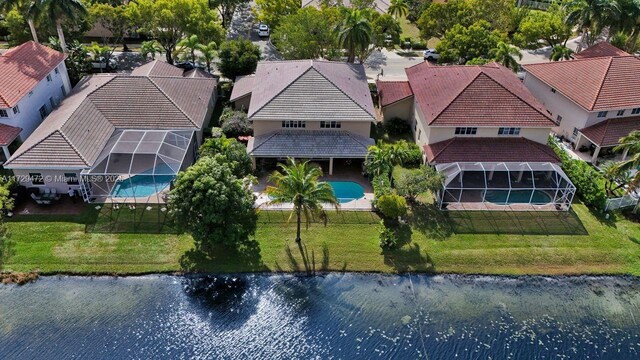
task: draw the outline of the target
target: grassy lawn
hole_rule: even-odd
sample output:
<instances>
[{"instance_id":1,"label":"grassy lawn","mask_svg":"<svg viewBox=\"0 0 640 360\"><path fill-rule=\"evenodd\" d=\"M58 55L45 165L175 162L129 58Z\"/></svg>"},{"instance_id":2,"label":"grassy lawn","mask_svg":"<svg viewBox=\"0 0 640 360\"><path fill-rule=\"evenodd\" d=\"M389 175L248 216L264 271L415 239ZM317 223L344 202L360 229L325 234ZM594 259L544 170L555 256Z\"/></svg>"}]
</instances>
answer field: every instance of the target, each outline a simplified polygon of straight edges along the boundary
<instances>
[{"instance_id":1,"label":"grassy lawn","mask_svg":"<svg viewBox=\"0 0 640 360\"><path fill-rule=\"evenodd\" d=\"M400 17L399 21L402 31L401 35L401 39L404 39L406 37L410 37L416 39L420 38L420 31L415 24L412 23L404 17Z\"/></svg>"},{"instance_id":2,"label":"grassy lawn","mask_svg":"<svg viewBox=\"0 0 640 360\"><path fill-rule=\"evenodd\" d=\"M378 245L378 217L368 212L350 212L332 213L327 226L315 223L303 232L303 243L300 247L294 242L295 226L286 222L287 214L276 212L261 212L255 242L237 251L218 249L210 256L205 256L193 250L193 242L189 236L172 234L108 233L103 226L108 222L97 217L93 209L82 217L20 217L7 222L10 238L5 246L0 267L5 271L40 271L44 273L102 273L125 274L184 271L236 272L251 271L366 271L389 272L415 271L486 274L625 274L640 275L640 226L625 219L600 220L579 203L572 213L440 212L429 206L419 206L411 215L412 241L396 251L382 252ZM126 221L134 215L125 209L118 219L123 225L111 229L122 230L127 228ZM146 225L147 229L157 228L152 219ZM160 214L154 210L146 214Z\"/></svg>"}]
</instances>

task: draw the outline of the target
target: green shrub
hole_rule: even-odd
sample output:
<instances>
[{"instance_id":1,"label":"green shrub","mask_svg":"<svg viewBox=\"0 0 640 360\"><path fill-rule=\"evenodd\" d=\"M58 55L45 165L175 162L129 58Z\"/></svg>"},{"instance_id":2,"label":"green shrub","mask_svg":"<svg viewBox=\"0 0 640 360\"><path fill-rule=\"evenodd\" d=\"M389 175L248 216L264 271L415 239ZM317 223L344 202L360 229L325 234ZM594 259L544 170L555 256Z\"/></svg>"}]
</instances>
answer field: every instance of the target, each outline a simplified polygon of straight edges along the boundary
<instances>
[{"instance_id":1,"label":"green shrub","mask_svg":"<svg viewBox=\"0 0 640 360\"><path fill-rule=\"evenodd\" d=\"M223 111L220 117L221 128L223 133L228 137L232 138L237 136L252 135L252 127L251 122L248 118L246 113L242 111L237 111L227 107Z\"/></svg>"},{"instance_id":2,"label":"green shrub","mask_svg":"<svg viewBox=\"0 0 640 360\"><path fill-rule=\"evenodd\" d=\"M406 199L398 195L392 194L388 195L383 195L378 198L376 205L385 218L392 220L394 220L407 214L407 204Z\"/></svg>"},{"instance_id":3,"label":"green shrub","mask_svg":"<svg viewBox=\"0 0 640 360\"><path fill-rule=\"evenodd\" d=\"M374 198L373 205L376 206L379 197L386 195L392 194L392 189L390 180L388 176L381 175L373 178L372 183L374 194Z\"/></svg>"},{"instance_id":4,"label":"green shrub","mask_svg":"<svg viewBox=\"0 0 640 360\"><path fill-rule=\"evenodd\" d=\"M392 228L385 226L384 221L381 221L379 227L379 242L381 248L387 250L396 248L399 242L397 232Z\"/></svg>"},{"instance_id":5,"label":"green shrub","mask_svg":"<svg viewBox=\"0 0 640 360\"><path fill-rule=\"evenodd\" d=\"M415 50L424 50L428 47L426 42L421 40L416 40L412 42L412 49Z\"/></svg>"},{"instance_id":6,"label":"green shrub","mask_svg":"<svg viewBox=\"0 0 640 360\"><path fill-rule=\"evenodd\" d=\"M402 140L397 143L402 150L403 155L402 166L409 168L419 167L423 162L423 157L422 152L420 148L417 144L412 142L408 142L404 140Z\"/></svg>"},{"instance_id":7,"label":"green shrub","mask_svg":"<svg viewBox=\"0 0 640 360\"><path fill-rule=\"evenodd\" d=\"M399 118L395 117L387 121L384 126L387 133L392 136L397 136L409 134L411 133L411 128L409 124L406 120Z\"/></svg>"}]
</instances>

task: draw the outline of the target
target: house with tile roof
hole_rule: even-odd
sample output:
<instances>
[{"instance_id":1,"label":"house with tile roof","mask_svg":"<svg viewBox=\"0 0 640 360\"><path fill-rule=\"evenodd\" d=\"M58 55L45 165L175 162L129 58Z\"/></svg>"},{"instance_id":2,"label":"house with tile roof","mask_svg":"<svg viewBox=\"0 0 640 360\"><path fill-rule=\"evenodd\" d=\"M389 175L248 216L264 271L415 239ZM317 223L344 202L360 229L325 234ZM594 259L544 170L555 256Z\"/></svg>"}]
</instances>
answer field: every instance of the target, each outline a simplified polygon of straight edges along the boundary
<instances>
[{"instance_id":1,"label":"house with tile roof","mask_svg":"<svg viewBox=\"0 0 640 360\"><path fill-rule=\"evenodd\" d=\"M0 156L0 161L6 161L10 156L8 148L10 144L16 140L23 141L34 131L43 120L62 100L69 92L71 88L67 71L64 61L66 57L64 54L43 45L30 41L13 48L0 55L0 123L0 146L4 150Z\"/></svg>"},{"instance_id":2,"label":"house with tile roof","mask_svg":"<svg viewBox=\"0 0 640 360\"><path fill-rule=\"evenodd\" d=\"M374 108L363 65L313 60L301 60L299 61L276 61L262 62L258 64L255 76L239 78L232 92L231 99L236 101L236 108L240 107L237 101L242 101L247 105L248 117L252 121L254 133L248 144L248 151L254 160L267 159L285 159L289 157L307 159L328 163L328 173L332 174L334 160L349 162L353 160L364 160L369 146L375 143L370 137L371 127L376 120Z\"/></svg>"},{"instance_id":3,"label":"house with tile roof","mask_svg":"<svg viewBox=\"0 0 640 360\"><path fill-rule=\"evenodd\" d=\"M408 82L377 82L381 109L387 121L390 116L408 120L412 129L414 140L423 150L425 163L434 166L446 175L445 190L438 196L442 205L453 207L464 204L487 209L497 205L532 204L553 210L557 208L568 209L575 189L558 165L559 159L546 143L552 127L557 126L542 104L530 93L510 70L496 63L478 66L436 66L425 62L406 69Z\"/></svg>"},{"instance_id":4,"label":"house with tile roof","mask_svg":"<svg viewBox=\"0 0 640 360\"><path fill-rule=\"evenodd\" d=\"M24 142L6 163L5 167L12 170L25 187L66 193L70 189L79 191L86 201L114 201L145 198L154 202L162 202L162 195L178 172L192 163L198 146L202 141L202 130L211 118L216 99L217 80L212 78L189 77L179 68L160 62L153 62L136 69L130 74L98 74L84 78L61 103Z\"/></svg>"},{"instance_id":5,"label":"house with tile roof","mask_svg":"<svg viewBox=\"0 0 640 360\"><path fill-rule=\"evenodd\" d=\"M599 157L616 155L611 151L617 144L619 139L634 130L640 130L640 59L603 42L576 54L575 60L524 65L525 75L524 84L549 111L559 125L553 128L555 132L572 142L579 156L589 162L598 163Z\"/></svg>"}]
</instances>

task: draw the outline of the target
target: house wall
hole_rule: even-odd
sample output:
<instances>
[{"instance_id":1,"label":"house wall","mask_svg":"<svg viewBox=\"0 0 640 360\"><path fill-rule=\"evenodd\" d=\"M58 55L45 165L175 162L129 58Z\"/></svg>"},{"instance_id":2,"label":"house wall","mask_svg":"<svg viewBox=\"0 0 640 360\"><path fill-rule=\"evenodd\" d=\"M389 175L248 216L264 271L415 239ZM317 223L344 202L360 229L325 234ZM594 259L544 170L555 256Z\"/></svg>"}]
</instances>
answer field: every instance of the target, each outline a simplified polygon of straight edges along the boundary
<instances>
[{"instance_id":1,"label":"house wall","mask_svg":"<svg viewBox=\"0 0 640 360\"><path fill-rule=\"evenodd\" d=\"M19 137L20 141L24 141L40 124L42 121L39 111L40 107L45 105L49 114L53 109L50 98L53 98L55 106L69 93L71 89L67 69L63 61L58 66L59 73L57 75L53 69L50 73L52 79L51 83L47 81L46 77L41 80L32 90L32 94L25 94L23 98L19 101L17 105L20 111L18 114L14 114L12 109L6 109L9 116L8 118L0 118L0 122L12 126L19 127L23 129ZM60 88L64 87L64 92Z\"/></svg>"},{"instance_id":2,"label":"house wall","mask_svg":"<svg viewBox=\"0 0 640 360\"><path fill-rule=\"evenodd\" d=\"M251 99L251 95L249 94L234 101L234 107L237 111L238 110L248 111Z\"/></svg>"},{"instance_id":3,"label":"house wall","mask_svg":"<svg viewBox=\"0 0 640 360\"><path fill-rule=\"evenodd\" d=\"M34 169L30 170L26 169L13 169L14 174L19 184L28 188L36 188L45 189L43 188L56 189L57 193L66 194L69 188L80 190L80 185L69 185L66 181L65 173L75 173L79 181L81 169L69 170L38 170ZM29 173L38 173L42 174L45 183L42 185L35 185L28 179L30 178Z\"/></svg>"},{"instance_id":4,"label":"house wall","mask_svg":"<svg viewBox=\"0 0 640 360\"><path fill-rule=\"evenodd\" d=\"M282 121L265 121L261 120L259 121L254 121L253 124L254 136L259 136L268 133L281 130L334 130L345 130L357 135L365 137L370 137L371 126L371 122L354 122L342 121L340 129L324 129L320 128L320 121L306 121L306 127L302 129L288 128L282 128Z\"/></svg>"},{"instance_id":5,"label":"house wall","mask_svg":"<svg viewBox=\"0 0 640 360\"><path fill-rule=\"evenodd\" d=\"M390 120L394 118L399 118L408 121L408 122L412 120L413 112L413 108L414 100L412 96L389 105L382 107L382 112L384 121Z\"/></svg>"},{"instance_id":6,"label":"house wall","mask_svg":"<svg viewBox=\"0 0 640 360\"><path fill-rule=\"evenodd\" d=\"M436 143L442 141L444 141L457 136L462 137L522 137L545 145L551 131L550 128L522 128L519 135L513 135L509 136L505 135L498 135L498 131L499 127L478 127L476 135L455 135L455 127L442 127L430 126L427 135L428 137L426 141L430 144Z\"/></svg>"}]
</instances>

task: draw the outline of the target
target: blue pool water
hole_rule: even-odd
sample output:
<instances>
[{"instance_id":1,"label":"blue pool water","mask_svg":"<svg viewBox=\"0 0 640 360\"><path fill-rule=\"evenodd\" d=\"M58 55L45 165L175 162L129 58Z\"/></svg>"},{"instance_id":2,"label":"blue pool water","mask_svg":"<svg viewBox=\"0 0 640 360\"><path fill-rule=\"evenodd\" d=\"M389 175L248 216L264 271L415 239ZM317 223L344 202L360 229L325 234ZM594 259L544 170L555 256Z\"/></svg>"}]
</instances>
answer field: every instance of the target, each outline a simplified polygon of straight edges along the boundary
<instances>
[{"instance_id":1,"label":"blue pool water","mask_svg":"<svg viewBox=\"0 0 640 360\"><path fill-rule=\"evenodd\" d=\"M145 175L135 175L128 179L120 181L114 186L111 193L112 197L118 198L133 197L133 196L140 197L151 196L170 186L171 182L175 179L175 175L157 175L153 176Z\"/></svg>"},{"instance_id":2,"label":"blue pool water","mask_svg":"<svg viewBox=\"0 0 640 360\"><path fill-rule=\"evenodd\" d=\"M345 181L329 181L329 183L332 187L334 191L336 197L340 203L344 203L362 198L364 195L364 188L360 185L358 183Z\"/></svg>"},{"instance_id":3,"label":"blue pool water","mask_svg":"<svg viewBox=\"0 0 640 360\"><path fill-rule=\"evenodd\" d=\"M529 203L531 198L531 203L536 204L547 204L552 202L552 199L550 195L543 191L535 190L532 199L531 196L531 191L523 191L513 190L510 195L508 190L488 190L485 196L485 200L492 203L501 204L516 204Z\"/></svg>"}]
</instances>

